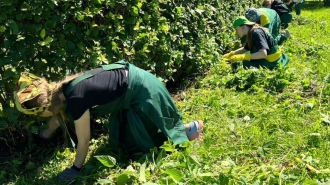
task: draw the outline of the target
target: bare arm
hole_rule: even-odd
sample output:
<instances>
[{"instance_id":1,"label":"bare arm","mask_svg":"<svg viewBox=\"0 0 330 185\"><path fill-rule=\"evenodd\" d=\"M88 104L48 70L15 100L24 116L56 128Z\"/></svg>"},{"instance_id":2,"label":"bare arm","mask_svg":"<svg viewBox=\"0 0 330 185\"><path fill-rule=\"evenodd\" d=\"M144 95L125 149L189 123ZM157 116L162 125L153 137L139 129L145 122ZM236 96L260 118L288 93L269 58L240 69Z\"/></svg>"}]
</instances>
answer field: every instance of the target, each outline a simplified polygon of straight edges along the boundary
<instances>
[{"instance_id":1,"label":"bare arm","mask_svg":"<svg viewBox=\"0 0 330 185\"><path fill-rule=\"evenodd\" d=\"M267 57L267 53L266 49L260 49L259 51L252 54L251 55L251 60L261 59L265 59Z\"/></svg>"},{"instance_id":2,"label":"bare arm","mask_svg":"<svg viewBox=\"0 0 330 185\"><path fill-rule=\"evenodd\" d=\"M246 52L249 50L247 50L243 47L240 48L234 51L236 55L237 54L241 54Z\"/></svg>"},{"instance_id":3,"label":"bare arm","mask_svg":"<svg viewBox=\"0 0 330 185\"><path fill-rule=\"evenodd\" d=\"M47 129L46 129L41 133L43 138L50 138L51 136L55 131L57 129L60 127L60 124L56 117L52 116L48 121L47 123L48 127Z\"/></svg>"},{"instance_id":4,"label":"bare arm","mask_svg":"<svg viewBox=\"0 0 330 185\"><path fill-rule=\"evenodd\" d=\"M76 155L75 159L74 164L76 167L81 168L83 165L88 152L90 136L90 113L89 109L84 112L84 113L79 119L74 121L75 125L76 134L78 139L78 143L76 151Z\"/></svg>"}]
</instances>

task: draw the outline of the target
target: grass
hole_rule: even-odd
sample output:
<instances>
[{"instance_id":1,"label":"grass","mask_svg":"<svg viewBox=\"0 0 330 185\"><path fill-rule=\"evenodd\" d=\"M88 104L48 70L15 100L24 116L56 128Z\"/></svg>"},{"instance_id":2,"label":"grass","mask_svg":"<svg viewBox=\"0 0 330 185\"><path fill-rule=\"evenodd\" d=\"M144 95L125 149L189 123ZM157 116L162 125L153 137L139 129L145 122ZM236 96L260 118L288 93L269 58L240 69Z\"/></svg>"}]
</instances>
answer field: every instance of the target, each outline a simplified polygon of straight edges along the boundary
<instances>
[{"instance_id":1,"label":"grass","mask_svg":"<svg viewBox=\"0 0 330 185\"><path fill-rule=\"evenodd\" d=\"M302 17L296 17L289 27L292 37L282 48L290 56L291 60L288 66L277 71L261 70L242 70L237 73L233 74L228 65L221 61L213 67L205 77L200 77L193 87L189 87L180 95L182 99L177 104L186 122L198 119L204 120L205 124L204 140L202 144L189 143L186 150L181 150L175 147L170 143L165 143L156 158L138 155L132 160L128 159L121 152L113 153L106 148L106 136L91 140L91 151L81 176L73 184L215 184L272 184L276 185L293 184L330 184L329 151L330 97L330 71L329 58L327 54L330 50L330 10L316 6L312 9L306 8L302 10ZM74 153L69 149L47 152L39 147L38 152L45 156L38 161L32 156L28 159L17 158L9 161L5 170L0 170L0 180L5 180L6 184L58 184L55 177L67 167L71 165L74 159ZM100 161L93 157L102 155ZM112 164L116 159L116 165Z\"/></svg>"}]
</instances>

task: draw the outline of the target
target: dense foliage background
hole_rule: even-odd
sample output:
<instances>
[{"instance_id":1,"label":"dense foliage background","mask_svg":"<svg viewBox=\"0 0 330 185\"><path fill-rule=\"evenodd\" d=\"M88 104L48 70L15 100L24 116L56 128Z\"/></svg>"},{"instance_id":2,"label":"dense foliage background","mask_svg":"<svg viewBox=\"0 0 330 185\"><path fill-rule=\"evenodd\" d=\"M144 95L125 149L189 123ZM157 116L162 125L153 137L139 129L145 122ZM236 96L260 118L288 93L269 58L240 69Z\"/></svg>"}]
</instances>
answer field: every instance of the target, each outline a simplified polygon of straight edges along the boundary
<instances>
[{"instance_id":1,"label":"dense foliage background","mask_svg":"<svg viewBox=\"0 0 330 185\"><path fill-rule=\"evenodd\" d=\"M0 2L0 45L1 49L0 56L0 107L0 134L9 139L7 128L14 130L19 129L28 122L36 122L32 118L21 115L13 108L12 99L12 93L14 85L18 79L21 71L29 71L37 75L43 76L49 80L59 80L69 73L84 71L102 64L107 64L124 59L155 74L163 81L177 81L190 74L201 74L213 63L219 61L219 56L233 41L233 30L231 26L232 20L243 12L249 6L258 2L255 0L245 0L241 1L235 0L196 0L190 1L174 0L122 0L116 1L96 0L80 1L72 0L60 1L56 0L48 1L24 0L6 0Z\"/></svg>"}]
</instances>

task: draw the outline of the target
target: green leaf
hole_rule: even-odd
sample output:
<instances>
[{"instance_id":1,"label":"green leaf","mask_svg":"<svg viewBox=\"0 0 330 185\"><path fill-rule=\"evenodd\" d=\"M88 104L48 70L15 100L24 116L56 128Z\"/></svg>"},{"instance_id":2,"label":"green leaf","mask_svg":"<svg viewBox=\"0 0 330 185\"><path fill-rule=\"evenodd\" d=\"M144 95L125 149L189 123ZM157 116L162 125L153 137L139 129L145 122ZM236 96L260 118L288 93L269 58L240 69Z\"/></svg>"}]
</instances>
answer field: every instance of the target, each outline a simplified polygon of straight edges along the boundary
<instances>
[{"instance_id":1,"label":"green leaf","mask_svg":"<svg viewBox=\"0 0 330 185\"><path fill-rule=\"evenodd\" d=\"M100 161L103 165L107 167L111 167L115 166L116 162L116 159L110 156L104 155L100 155L98 156L94 156L96 159Z\"/></svg>"},{"instance_id":2,"label":"green leaf","mask_svg":"<svg viewBox=\"0 0 330 185\"><path fill-rule=\"evenodd\" d=\"M183 175L180 170L172 168L173 169L168 169L164 172L167 174L171 177L174 179L172 180L178 181L179 181L179 182L183 180L182 175L183 177Z\"/></svg>"},{"instance_id":3,"label":"green leaf","mask_svg":"<svg viewBox=\"0 0 330 185\"><path fill-rule=\"evenodd\" d=\"M303 184L306 185L318 185L319 183L311 179L308 179L304 181Z\"/></svg>"},{"instance_id":4,"label":"green leaf","mask_svg":"<svg viewBox=\"0 0 330 185\"><path fill-rule=\"evenodd\" d=\"M5 32L6 28L5 26L0 26L0 32Z\"/></svg>"},{"instance_id":5,"label":"green leaf","mask_svg":"<svg viewBox=\"0 0 330 185\"><path fill-rule=\"evenodd\" d=\"M53 38L52 38L48 36L48 38L47 36L44 42L47 44L48 44L53 41Z\"/></svg>"},{"instance_id":6,"label":"green leaf","mask_svg":"<svg viewBox=\"0 0 330 185\"><path fill-rule=\"evenodd\" d=\"M18 34L18 27L15 21L11 20L8 20L8 24L11 29L12 29L12 33L16 35Z\"/></svg>"},{"instance_id":7,"label":"green leaf","mask_svg":"<svg viewBox=\"0 0 330 185\"><path fill-rule=\"evenodd\" d=\"M84 20L84 15L79 12L77 14L77 19L80 21Z\"/></svg>"},{"instance_id":8,"label":"green leaf","mask_svg":"<svg viewBox=\"0 0 330 185\"><path fill-rule=\"evenodd\" d=\"M84 43L83 42L79 42L77 45L77 46L80 50L84 50Z\"/></svg>"},{"instance_id":9,"label":"green leaf","mask_svg":"<svg viewBox=\"0 0 330 185\"><path fill-rule=\"evenodd\" d=\"M156 159L156 163L157 167L160 167L161 163L162 165L162 160L166 155L166 153L164 149L162 149L158 155Z\"/></svg>"},{"instance_id":10,"label":"green leaf","mask_svg":"<svg viewBox=\"0 0 330 185\"><path fill-rule=\"evenodd\" d=\"M102 4L101 0L94 0L92 1L96 4L100 4L98 5Z\"/></svg>"},{"instance_id":11,"label":"green leaf","mask_svg":"<svg viewBox=\"0 0 330 185\"><path fill-rule=\"evenodd\" d=\"M146 163L143 163L140 168L139 181L142 182L146 182L145 171L146 167Z\"/></svg>"},{"instance_id":12,"label":"green leaf","mask_svg":"<svg viewBox=\"0 0 330 185\"><path fill-rule=\"evenodd\" d=\"M112 181L108 179L100 179L99 181L98 179L98 183L102 185L105 184L113 184L113 181Z\"/></svg>"},{"instance_id":13,"label":"green leaf","mask_svg":"<svg viewBox=\"0 0 330 185\"><path fill-rule=\"evenodd\" d=\"M129 178L127 174L124 173L124 174L119 175L117 178L117 185L124 185L128 182Z\"/></svg>"},{"instance_id":14,"label":"green leaf","mask_svg":"<svg viewBox=\"0 0 330 185\"><path fill-rule=\"evenodd\" d=\"M43 40L46 35L46 33L45 29L42 29L40 33L40 36Z\"/></svg>"},{"instance_id":15,"label":"green leaf","mask_svg":"<svg viewBox=\"0 0 330 185\"><path fill-rule=\"evenodd\" d=\"M6 120L4 119L0 119L0 128L7 128L8 124Z\"/></svg>"},{"instance_id":16,"label":"green leaf","mask_svg":"<svg viewBox=\"0 0 330 185\"><path fill-rule=\"evenodd\" d=\"M166 152L171 152L175 151L175 149L174 145L173 145L169 143L164 143L160 148L164 149Z\"/></svg>"},{"instance_id":17,"label":"green leaf","mask_svg":"<svg viewBox=\"0 0 330 185\"><path fill-rule=\"evenodd\" d=\"M191 144L190 142L182 142L184 143L180 144L180 147L183 148L187 148L192 145Z\"/></svg>"},{"instance_id":18,"label":"green leaf","mask_svg":"<svg viewBox=\"0 0 330 185\"><path fill-rule=\"evenodd\" d=\"M130 14L133 16L138 16L139 14L139 10L136 6L132 6L130 10Z\"/></svg>"},{"instance_id":19,"label":"green leaf","mask_svg":"<svg viewBox=\"0 0 330 185\"><path fill-rule=\"evenodd\" d=\"M140 8L141 8L143 4L140 2L138 2L137 7Z\"/></svg>"},{"instance_id":20,"label":"green leaf","mask_svg":"<svg viewBox=\"0 0 330 185\"><path fill-rule=\"evenodd\" d=\"M141 185L157 185L159 184L148 182L145 183Z\"/></svg>"},{"instance_id":21,"label":"green leaf","mask_svg":"<svg viewBox=\"0 0 330 185\"><path fill-rule=\"evenodd\" d=\"M45 27L51 29L55 28L55 25L56 23L50 20L49 21L48 19L44 25Z\"/></svg>"},{"instance_id":22,"label":"green leaf","mask_svg":"<svg viewBox=\"0 0 330 185\"><path fill-rule=\"evenodd\" d=\"M220 172L219 179L219 184L229 184L229 179L225 174L221 173Z\"/></svg>"},{"instance_id":23,"label":"green leaf","mask_svg":"<svg viewBox=\"0 0 330 185\"><path fill-rule=\"evenodd\" d=\"M31 133L37 133L38 129L38 127L36 126L32 126L31 131Z\"/></svg>"}]
</instances>

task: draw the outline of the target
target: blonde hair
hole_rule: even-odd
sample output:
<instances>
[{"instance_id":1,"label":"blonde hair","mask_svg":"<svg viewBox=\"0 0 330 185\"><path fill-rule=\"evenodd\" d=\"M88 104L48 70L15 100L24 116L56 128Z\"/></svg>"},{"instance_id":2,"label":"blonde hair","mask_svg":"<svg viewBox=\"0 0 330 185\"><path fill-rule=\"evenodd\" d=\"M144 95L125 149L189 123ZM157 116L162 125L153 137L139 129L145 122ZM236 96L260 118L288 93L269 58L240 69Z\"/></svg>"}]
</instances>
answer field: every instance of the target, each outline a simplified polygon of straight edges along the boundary
<instances>
[{"instance_id":1,"label":"blonde hair","mask_svg":"<svg viewBox=\"0 0 330 185\"><path fill-rule=\"evenodd\" d=\"M61 115L64 120L65 105L61 100L59 96L63 91L63 85L64 85L70 82L82 74L82 72L77 74L65 77L65 79L61 81L57 82L50 83L50 84L44 79L43 79L41 84L37 87L41 89L41 93L39 95L32 99L24 103L24 105L28 108L43 107L41 106L48 107L48 110L52 112L54 116L56 116ZM52 96L50 97L47 96Z\"/></svg>"}]
</instances>

